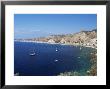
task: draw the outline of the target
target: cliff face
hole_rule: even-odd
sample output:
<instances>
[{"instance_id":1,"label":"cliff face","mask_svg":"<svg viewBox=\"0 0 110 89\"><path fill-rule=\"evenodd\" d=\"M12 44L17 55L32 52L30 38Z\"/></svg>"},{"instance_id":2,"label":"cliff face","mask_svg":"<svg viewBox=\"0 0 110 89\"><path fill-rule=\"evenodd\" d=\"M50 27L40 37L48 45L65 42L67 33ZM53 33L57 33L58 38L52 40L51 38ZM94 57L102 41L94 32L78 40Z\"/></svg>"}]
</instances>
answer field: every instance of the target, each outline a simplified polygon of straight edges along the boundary
<instances>
[{"instance_id":1,"label":"cliff face","mask_svg":"<svg viewBox=\"0 0 110 89\"><path fill-rule=\"evenodd\" d=\"M52 43L56 43L69 44L78 45L87 46L91 46L96 48L97 46L97 31L95 30L91 30L93 31L82 31L74 34L60 35L53 35L48 37L42 38L36 38L35 41L40 41Z\"/></svg>"},{"instance_id":2,"label":"cliff face","mask_svg":"<svg viewBox=\"0 0 110 89\"><path fill-rule=\"evenodd\" d=\"M43 37L30 39L24 39L27 41L38 41L42 42L55 43L68 44L75 45L88 46L96 48L97 46L97 30L94 30L90 31L83 31L76 33L72 34L60 35L52 35L47 37Z\"/></svg>"}]
</instances>

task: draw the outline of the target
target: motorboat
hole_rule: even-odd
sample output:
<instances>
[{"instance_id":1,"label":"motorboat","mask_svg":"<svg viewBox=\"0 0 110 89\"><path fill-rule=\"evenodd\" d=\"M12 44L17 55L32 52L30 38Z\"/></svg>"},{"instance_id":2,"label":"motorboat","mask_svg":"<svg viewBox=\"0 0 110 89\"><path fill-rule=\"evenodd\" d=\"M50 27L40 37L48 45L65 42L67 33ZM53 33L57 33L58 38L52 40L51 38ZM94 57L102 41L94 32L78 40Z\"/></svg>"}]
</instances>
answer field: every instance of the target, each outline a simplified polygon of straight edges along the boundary
<instances>
[{"instance_id":1,"label":"motorboat","mask_svg":"<svg viewBox=\"0 0 110 89\"><path fill-rule=\"evenodd\" d=\"M55 51L57 52L58 51L57 47Z\"/></svg>"}]
</instances>

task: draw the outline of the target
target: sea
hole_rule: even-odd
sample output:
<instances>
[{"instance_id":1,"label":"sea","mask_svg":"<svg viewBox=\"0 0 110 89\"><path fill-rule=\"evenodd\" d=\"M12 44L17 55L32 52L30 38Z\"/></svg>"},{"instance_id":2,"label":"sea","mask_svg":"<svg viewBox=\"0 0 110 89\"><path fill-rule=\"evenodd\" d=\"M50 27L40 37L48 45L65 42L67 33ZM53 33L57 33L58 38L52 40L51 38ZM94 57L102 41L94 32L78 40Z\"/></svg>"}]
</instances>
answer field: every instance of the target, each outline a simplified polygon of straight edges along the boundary
<instances>
[{"instance_id":1,"label":"sea","mask_svg":"<svg viewBox=\"0 0 110 89\"><path fill-rule=\"evenodd\" d=\"M14 44L14 75L19 74L19 76L57 76L61 74L61 73L73 71L80 72L81 77L82 76L85 76L88 69L90 69L91 65L90 59L91 59L90 53L94 50L93 48L77 46L70 45L54 44L44 43L26 42L19 42L15 41Z\"/></svg>"}]
</instances>

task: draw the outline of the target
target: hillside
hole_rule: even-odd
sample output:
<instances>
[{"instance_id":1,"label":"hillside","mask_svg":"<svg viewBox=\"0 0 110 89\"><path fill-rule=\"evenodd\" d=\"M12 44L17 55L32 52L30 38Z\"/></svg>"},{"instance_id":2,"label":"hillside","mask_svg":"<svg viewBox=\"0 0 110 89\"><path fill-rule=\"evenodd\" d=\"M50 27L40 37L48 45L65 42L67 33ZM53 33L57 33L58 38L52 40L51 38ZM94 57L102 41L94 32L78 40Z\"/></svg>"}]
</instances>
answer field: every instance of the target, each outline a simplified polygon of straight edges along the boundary
<instances>
[{"instance_id":1,"label":"hillside","mask_svg":"<svg viewBox=\"0 0 110 89\"><path fill-rule=\"evenodd\" d=\"M24 39L24 41L28 41L43 42L54 43L67 44L76 45L87 46L95 48L97 48L97 30L95 29L91 31L83 31L76 33L71 34L59 35L52 35L47 37L43 37L30 39Z\"/></svg>"}]
</instances>

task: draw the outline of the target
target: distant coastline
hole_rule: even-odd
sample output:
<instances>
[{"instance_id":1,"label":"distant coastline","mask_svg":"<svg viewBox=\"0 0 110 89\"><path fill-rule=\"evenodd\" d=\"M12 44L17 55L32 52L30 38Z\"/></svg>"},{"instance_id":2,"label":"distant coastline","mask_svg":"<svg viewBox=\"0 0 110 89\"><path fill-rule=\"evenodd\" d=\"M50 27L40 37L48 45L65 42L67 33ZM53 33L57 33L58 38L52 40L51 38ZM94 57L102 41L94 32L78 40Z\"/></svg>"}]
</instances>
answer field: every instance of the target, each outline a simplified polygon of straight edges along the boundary
<instances>
[{"instance_id":1,"label":"distant coastline","mask_svg":"<svg viewBox=\"0 0 110 89\"><path fill-rule=\"evenodd\" d=\"M64 35L53 35L46 37L35 38L27 39L16 39L13 41L24 42L28 42L41 43L54 44L67 45L80 46L85 47L89 47L97 49L97 30L95 29L96 30L86 31L82 31L77 33Z\"/></svg>"}]
</instances>

